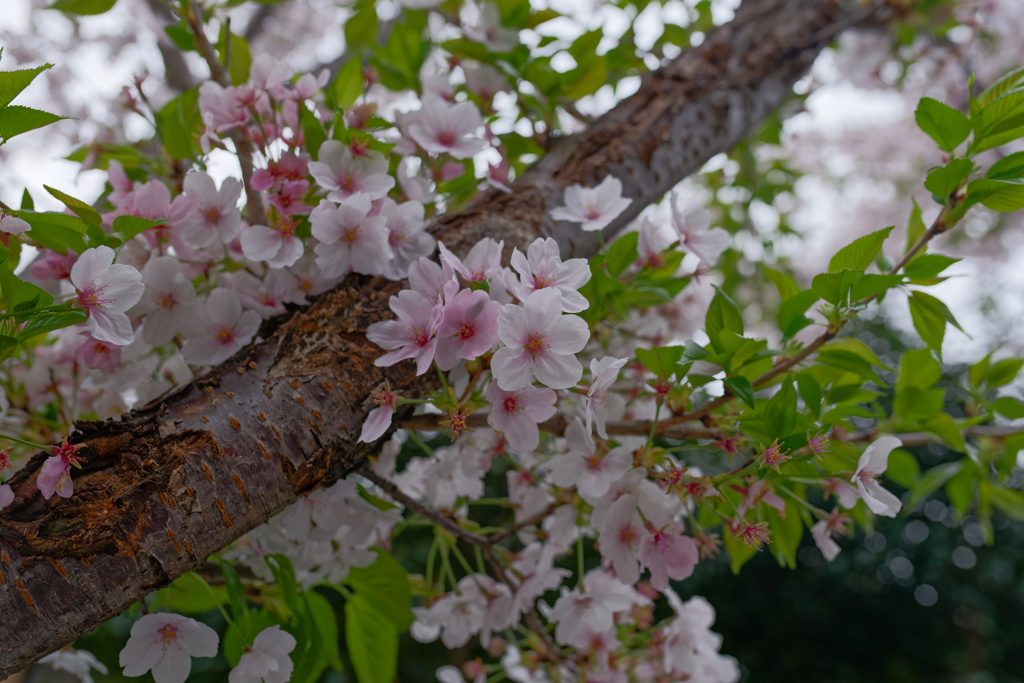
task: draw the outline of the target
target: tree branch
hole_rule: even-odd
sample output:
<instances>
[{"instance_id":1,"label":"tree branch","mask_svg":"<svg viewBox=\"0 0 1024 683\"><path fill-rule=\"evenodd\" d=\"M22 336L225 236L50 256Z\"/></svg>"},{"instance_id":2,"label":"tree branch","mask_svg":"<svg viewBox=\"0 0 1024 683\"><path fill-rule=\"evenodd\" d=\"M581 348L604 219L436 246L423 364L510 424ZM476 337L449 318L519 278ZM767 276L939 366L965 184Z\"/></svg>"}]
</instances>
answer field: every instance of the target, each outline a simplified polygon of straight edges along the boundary
<instances>
[{"instance_id":1,"label":"tree branch","mask_svg":"<svg viewBox=\"0 0 1024 683\"><path fill-rule=\"evenodd\" d=\"M352 276L212 372L171 396L133 412L119 422L78 423L74 441L85 445L86 467L74 473L74 496L42 500L35 483L46 454L38 454L9 481L16 499L0 513L0 603L5 628L0 631L0 676L7 676L117 614L148 593L165 585L311 490L330 484L361 465L376 448L358 442L359 428L372 406L369 393L386 382L403 396L422 397L437 386L435 377L414 375L410 362L381 370L372 364L381 351L364 338L368 324L390 317L387 300L404 285L379 278ZM512 195L490 190L466 210L440 219L432 231L457 253L464 253L486 235L505 242L508 253L542 235L559 242L563 256L589 256L598 249L600 236L551 219L548 210L562 204L564 190L576 182L595 185L610 173L620 178L633 206L606 229L609 236L714 155L726 150L791 94L792 86L847 20L838 3L827 0L763 0L742 5L732 23L709 33L704 43L646 78L640 90L599 119L586 133L556 146L514 184ZM884 16L885 6L880 0L872 17Z\"/></svg>"}]
</instances>

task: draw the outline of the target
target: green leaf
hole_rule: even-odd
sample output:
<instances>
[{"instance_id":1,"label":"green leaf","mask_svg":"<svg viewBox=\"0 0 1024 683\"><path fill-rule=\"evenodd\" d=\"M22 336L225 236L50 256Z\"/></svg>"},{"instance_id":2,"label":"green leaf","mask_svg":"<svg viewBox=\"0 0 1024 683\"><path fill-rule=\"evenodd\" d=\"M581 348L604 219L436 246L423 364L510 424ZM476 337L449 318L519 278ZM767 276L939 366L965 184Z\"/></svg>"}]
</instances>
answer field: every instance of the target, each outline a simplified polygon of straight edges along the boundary
<instances>
[{"instance_id":1,"label":"green leaf","mask_svg":"<svg viewBox=\"0 0 1024 683\"><path fill-rule=\"evenodd\" d=\"M100 215L95 209L85 202L44 184L44 189L51 195L63 203L72 211L87 223L93 225L101 225L102 219Z\"/></svg>"},{"instance_id":2,"label":"green leaf","mask_svg":"<svg viewBox=\"0 0 1024 683\"><path fill-rule=\"evenodd\" d=\"M18 215L33 227L24 234L35 243L64 255L69 248L80 254L85 250L86 246L83 237L89 225L76 216L61 213L49 212L19 212Z\"/></svg>"},{"instance_id":3,"label":"green leaf","mask_svg":"<svg viewBox=\"0 0 1024 683\"><path fill-rule=\"evenodd\" d=\"M906 509L913 509L919 502L938 489L961 470L963 466L962 460L942 464L931 468L922 474L911 490Z\"/></svg>"},{"instance_id":4,"label":"green leaf","mask_svg":"<svg viewBox=\"0 0 1024 683\"><path fill-rule=\"evenodd\" d=\"M724 331L730 331L742 336L744 329L741 315L736 305L729 297L716 287L716 293L708 309L705 322L705 329L713 345L717 345L718 336Z\"/></svg>"},{"instance_id":5,"label":"green leaf","mask_svg":"<svg viewBox=\"0 0 1024 683\"><path fill-rule=\"evenodd\" d=\"M244 588L237 573L231 564L222 559L219 563L234 617L237 621L247 610L247 600L244 593Z\"/></svg>"},{"instance_id":6,"label":"green leaf","mask_svg":"<svg viewBox=\"0 0 1024 683\"><path fill-rule=\"evenodd\" d=\"M219 587L208 587L194 572L189 572L174 580L167 588L157 591L156 598L149 608L153 610L166 610L184 614L201 614L217 608L220 605L228 602L227 591Z\"/></svg>"},{"instance_id":7,"label":"green leaf","mask_svg":"<svg viewBox=\"0 0 1024 683\"><path fill-rule=\"evenodd\" d=\"M360 592L383 614L391 621L399 632L407 630L413 621L411 609L412 591L408 576L405 570L391 554L377 548L378 559L368 567L351 569L345 583L349 584L355 591Z\"/></svg>"},{"instance_id":8,"label":"green leaf","mask_svg":"<svg viewBox=\"0 0 1024 683\"><path fill-rule=\"evenodd\" d=\"M374 1L360 0L354 4L355 12L347 21L344 26L344 33L347 47L351 50L356 50L374 42L377 36L377 14Z\"/></svg>"},{"instance_id":9,"label":"green leaf","mask_svg":"<svg viewBox=\"0 0 1024 683\"><path fill-rule=\"evenodd\" d=\"M1024 359L1009 358L1001 360L993 364L985 376L987 384L991 388L1002 386L1012 381L1017 375L1024 365Z\"/></svg>"},{"instance_id":10,"label":"green leaf","mask_svg":"<svg viewBox=\"0 0 1024 683\"><path fill-rule=\"evenodd\" d=\"M646 368L662 379L666 379L674 373L677 365L682 358L684 351L684 346L673 346L669 347L656 347L650 350L641 348L636 349L637 357Z\"/></svg>"},{"instance_id":11,"label":"green leaf","mask_svg":"<svg viewBox=\"0 0 1024 683\"><path fill-rule=\"evenodd\" d=\"M766 505L762 506L765 518L772 533L772 543L768 545L768 549L776 559L780 566L796 569L796 555L802 538L803 528L799 510L787 500L786 507L786 515L782 515L773 507Z\"/></svg>"},{"instance_id":12,"label":"green leaf","mask_svg":"<svg viewBox=\"0 0 1024 683\"><path fill-rule=\"evenodd\" d=\"M785 299L780 306L777 315L777 321L779 328L783 333L784 338L791 338L796 332L814 322L803 314L819 299L819 295L813 290L803 290Z\"/></svg>"},{"instance_id":13,"label":"green leaf","mask_svg":"<svg viewBox=\"0 0 1024 683\"><path fill-rule=\"evenodd\" d=\"M293 566L288 557L282 554L272 554L266 556L266 560L280 588L286 605L294 612L299 610L299 590L295 575Z\"/></svg>"},{"instance_id":14,"label":"green leaf","mask_svg":"<svg viewBox=\"0 0 1024 683\"><path fill-rule=\"evenodd\" d=\"M327 140L327 134L324 127L315 114L307 109L303 103L299 103L299 108L300 122L303 132L306 146L309 151L311 156L315 162L318 158L318 151L323 142Z\"/></svg>"},{"instance_id":15,"label":"green leaf","mask_svg":"<svg viewBox=\"0 0 1024 683\"><path fill-rule=\"evenodd\" d=\"M607 56L601 55L587 60L577 68L569 71L563 75L563 84L565 88L565 97L570 100L575 101L594 93L608 81L608 75Z\"/></svg>"},{"instance_id":16,"label":"green leaf","mask_svg":"<svg viewBox=\"0 0 1024 683\"><path fill-rule=\"evenodd\" d=\"M946 206L950 205L951 197L957 189L960 184L973 170L973 162L968 159L954 158L946 166L933 169L927 176L924 185L937 199L940 203Z\"/></svg>"},{"instance_id":17,"label":"green leaf","mask_svg":"<svg viewBox=\"0 0 1024 683\"><path fill-rule=\"evenodd\" d=\"M950 503L955 509L962 520L973 500L978 481L978 469L968 458L960 461L963 465L960 471L948 480L945 485L945 491Z\"/></svg>"},{"instance_id":18,"label":"green leaf","mask_svg":"<svg viewBox=\"0 0 1024 683\"><path fill-rule=\"evenodd\" d=\"M938 254L924 254L915 258L905 266L904 271L907 277L912 281L925 281L933 279L941 273L947 268L961 260Z\"/></svg>"},{"instance_id":19,"label":"green leaf","mask_svg":"<svg viewBox=\"0 0 1024 683\"><path fill-rule=\"evenodd\" d=\"M791 434L796 424L797 396L791 378L787 378L782 384L779 391L770 399L764 410L764 418L766 429L766 436L770 438L782 438Z\"/></svg>"},{"instance_id":20,"label":"green leaf","mask_svg":"<svg viewBox=\"0 0 1024 683\"><path fill-rule=\"evenodd\" d=\"M923 237L926 231L926 227L922 219L922 212L915 199L916 198L912 198L913 207L909 218L907 230L907 239L904 251L906 254Z\"/></svg>"},{"instance_id":21,"label":"green leaf","mask_svg":"<svg viewBox=\"0 0 1024 683\"><path fill-rule=\"evenodd\" d=\"M722 533L723 544L729 556L731 571L735 574L739 574L741 567L749 560L757 554L757 550L744 543L741 537L734 536L728 528L723 528Z\"/></svg>"},{"instance_id":22,"label":"green leaf","mask_svg":"<svg viewBox=\"0 0 1024 683\"><path fill-rule=\"evenodd\" d=\"M617 277L638 259L638 251L637 247L639 232L629 232L618 239L609 247L605 256L605 262L612 277Z\"/></svg>"},{"instance_id":23,"label":"green leaf","mask_svg":"<svg viewBox=\"0 0 1024 683\"><path fill-rule=\"evenodd\" d=\"M345 629L347 648L359 683L392 683L396 673L398 649L398 632L390 619L380 611L366 598L357 593L345 602Z\"/></svg>"},{"instance_id":24,"label":"green leaf","mask_svg":"<svg viewBox=\"0 0 1024 683\"><path fill-rule=\"evenodd\" d=\"M998 398L994 401L992 406L994 411L1002 415L1011 419L1015 419L1024 418L1024 403L1013 397L1006 396Z\"/></svg>"},{"instance_id":25,"label":"green leaf","mask_svg":"<svg viewBox=\"0 0 1024 683\"><path fill-rule=\"evenodd\" d=\"M946 305L935 297L920 291L913 291L909 299L910 311L914 326L924 342L941 356L941 350L947 321L960 329L959 325Z\"/></svg>"},{"instance_id":26,"label":"green leaf","mask_svg":"<svg viewBox=\"0 0 1024 683\"><path fill-rule=\"evenodd\" d=\"M920 475L920 467L918 461L908 451L901 449L895 449L890 454L885 475L894 482L908 489L913 487Z\"/></svg>"},{"instance_id":27,"label":"green leaf","mask_svg":"<svg viewBox=\"0 0 1024 683\"><path fill-rule=\"evenodd\" d=\"M800 291L800 287L792 276L786 273L771 268L763 264L761 266L770 280L774 283L779 293L781 299L785 301L796 295Z\"/></svg>"},{"instance_id":28,"label":"green leaf","mask_svg":"<svg viewBox=\"0 0 1024 683\"><path fill-rule=\"evenodd\" d=\"M892 288L897 286L903 282L904 276L897 274L865 274L858 279L851 288L850 295L851 300L859 301L880 296Z\"/></svg>"},{"instance_id":29,"label":"green leaf","mask_svg":"<svg viewBox=\"0 0 1024 683\"><path fill-rule=\"evenodd\" d=\"M962 113L934 99L925 97L921 99L915 112L915 120L920 128L934 140L942 150L950 152L965 140L970 133L972 128L971 121Z\"/></svg>"},{"instance_id":30,"label":"green leaf","mask_svg":"<svg viewBox=\"0 0 1024 683\"><path fill-rule=\"evenodd\" d=\"M114 7L116 0L57 0L47 8L80 15L97 15L105 13Z\"/></svg>"},{"instance_id":31,"label":"green leaf","mask_svg":"<svg viewBox=\"0 0 1024 683\"><path fill-rule=\"evenodd\" d=\"M222 24L218 42L218 50L221 61L228 69L232 85L237 86L245 83L248 79L252 60L247 42L244 37L229 32L226 24Z\"/></svg>"},{"instance_id":32,"label":"green leaf","mask_svg":"<svg viewBox=\"0 0 1024 683\"><path fill-rule=\"evenodd\" d=\"M876 354L861 341L854 337L845 337L829 341L820 348L824 351L835 350L841 350L848 351L855 354L874 366L888 370L892 370L880 360Z\"/></svg>"},{"instance_id":33,"label":"green leaf","mask_svg":"<svg viewBox=\"0 0 1024 683\"><path fill-rule=\"evenodd\" d=\"M838 273L827 273L816 275L812 281L812 290L825 301L835 306L845 306L852 302L851 296L852 288L863 276L863 270L844 270Z\"/></svg>"},{"instance_id":34,"label":"green leaf","mask_svg":"<svg viewBox=\"0 0 1024 683\"><path fill-rule=\"evenodd\" d=\"M168 224L166 220L152 220L134 216L122 215L114 219L113 224L113 234L119 236L124 243L149 229L159 226Z\"/></svg>"},{"instance_id":35,"label":"green leaf","mask_svg":"<svg viewBox=\"0 0 1024 683\"><path fill-rule=\"evenodd\" d=\"M864 270L871 264L880 250L885 240L894 228L890 227L877 231L856 240L840 250L829 262L829 273L838 273L844 270Z\"/></svg>"},{"instance_id":36,"label":"green leaf","mask_svg":"<svg viewBox=\"0 0 1024 683\"><path fill-rule=\"evenodd\" d=\"M966 453L966 449L960 429L951 416L944 413L940 413L926 420L923 424L927 430L938 436L952 449L962 453Z\"/></svg>"},{"instance_id":37,"label":"green leaf","mask_svg":"<svg viewBox=\"0 0 1024 683\"><path fill-rule=\"evenodd\" d=\"M796 374L796 383L799 394L807 407L816 418L820 416L822 404L822 390L816 379L807 370Z\"/></svg>"},{"instance_id":38,"label":"green leaf","mask_svg":"<svg viewBox=\"0 0 1024 683\"><path fill-rule=\"evenodd\" d=\"M751 382L747 378L740 376L725 378L724 383L732 392L736 396L751 408L755 407L754 391Z\"/></svg>"},{"instance_id":39,"label":"green leaf","mask_svg":"<svg viewBox=\"0 0 1024 683\"><path fill-rule=\"evenodd\" d=\"M346 109L353 106L358 98L362 94L364 85L363 65L360 59L352 57L342 65L334 82L331 86L329 92L337 106Z\"/></svg>"},{"instance_id":40,"label":"green leaf","mask_svg":"<svg viewBox=\"0 0 1024 683\"><path fill-rule=\"evenodd\" d=\"M24 211L34 211L34 201L31 195L26 188L23 191L20 209Z\"/></svg>"},{"instance_id":41,"label":"green leaf","mask_svg":"<svg viewBox=\"0 0 1024 683\"><path fill-rule=\"evenodd\" d=\"M48 63L32 69L28 69L5 72L0 72L0 108L6 107L9 104L43 71L52 68L53 65Z\"/></svg>"},{"instance_id":42,"label":"green leaf","mask_svg":"<svg viewBox=\"0 0 1024 683\"><path fill-rule=\"evenodd\" d=\"M83 311L69 310L65 312L58 312L30 318L25 324L19 334L19 341L25 341L36 336L74 325L86 322L87 316Z\"/></svg>"},{"instance_id":43,"label":"green leaf","mask_svg":"<svg viewBox=\"0 0 1024 683\"><path fill-rule=\"evenodd\" d=\"M1004 157L995 162L986 172L985 177L1001 180L1005 180L1017 178L1024 176L1024 152L1015 152Z\"/></svg>"},{"instance_id":44,"label":"green leaf","mask_svg":"<svg viewBox=\"0 0 1024 683\"><path fill-rule=\"evenodd\" d=\"M169 101L156 114L155 120L158 135L168 155L176 159L190 159L197 156L193 144L194 137L192 131L194 125L198 125L201 120L198 110L198 89L194 88Z\"/></svg>"},{"instance_id":45,"label":"green leaf","mask_svg":"<svg viewBox=\"0 0 1024 683\"><path fill-rule=\"evenodd\" d=\"M1010 71L999 78L975 99L977 107L979 111L990 103L1010 90L1019 86L1024 78L1024 67L1020 67Z\"/></svg>"},{"instance_id":46,"label":"green leaf","mask_svg":"<svg viewBox=\"0 0 1024 683\"><path fill-rule=\"evenodd\" d=\"M880 385L884 384L872 368L870 363L856 353L842 349L818 351L817 357L818 363L853 373L861 377L865 380L870 380Z\"/></svg>"},{"instance_id":47,"label":"green leaf","mask_svg":"<svg viewBox=\"0 0 1024 683\"><path fill-rule=\"evenodd\" d=\"M164 29L167 35L178 48L185 51L196 51L195 35L185 23L167 26Z\"/></svg>"},{"instance_id":48,"label":"green leaf","mask_svg":"<svg viewBox=\"0 0 1024 683\"><path fill-rule=\"evenodd\" d=\"M1024 493L1018 490L1008 488L998 483L992 485L991 492L992 501L995 507L1012 519L1019 522L1024 520Z\"/></svg>"},{"instance_id":49,"label":"green leaf","mask_svg":"<svg viewBox=\"0 0 1024 683\"><path fill-rule=\"evenodd\" d=\"M1003 180L988 178L979 178L969 183L967 189L967 197L964 203L967 208L979 203L994 211L1005 213L1013 212L1024 207L1024 179L1018 178Z\"/></svg>"},{"instance_id":50,"label":"green leaf","mask_svg":"<svg viewBox=\"0 0 1024 683\"><path fill-rule=\"evenodd\" d=\"M339 671L343 669L339 649L339 634L336 614L329 601L316 591L310 590L304 593L312 628L308 630L318 641L317 645L311 649L311 654L315 654L316 661L323 664L309 668L306 680L320 681L320 675L326 666L330 666Z\"/></svg>"},{"instance_id":51,"label":"green leaf","mask_svg":"<svg viewBox=\"0 0 1024 683\"><path fill-rule=\"evenodd\" d=\"M68 118L50 113L18 105L10 105L0 110L0 145L19 135Z\"/></svg>"}]
</instances>

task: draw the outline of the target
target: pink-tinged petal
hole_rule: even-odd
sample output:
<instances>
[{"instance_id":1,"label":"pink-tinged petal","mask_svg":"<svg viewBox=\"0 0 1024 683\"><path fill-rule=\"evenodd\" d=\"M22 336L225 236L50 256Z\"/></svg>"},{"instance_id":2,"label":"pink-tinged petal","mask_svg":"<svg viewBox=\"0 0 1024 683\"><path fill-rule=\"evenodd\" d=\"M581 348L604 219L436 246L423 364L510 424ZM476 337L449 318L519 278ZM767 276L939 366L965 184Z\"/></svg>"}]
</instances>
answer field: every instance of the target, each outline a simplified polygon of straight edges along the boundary
<instances>
[{"instance_id":1,"label":"pink-tinged petal","mask_svg":"<svg viewBox=\"0 0 1024 683\"><path fill-rule=\"evenodd\" d=\"M271 258L266 259L268 267L275 268L285 268L294 265L304 253L304 246L302 240L293 236L289 236L282 240L280 244L280 248L276 255Z\"/></svg>"},{"instance_id":2,"label":"pink-tinged petal","mask_svg":"<svg viewBox=\"0 0 1024 683\"><path fill-rule=\"evenodd\" d=\"M123 675L130 677L142 676L161 660L164 651L152 641L155 637L155 632L152 637L131 637L120 653L119 662L123 669Z\"/></svg>"},{"instance_id":3,"label":"pink-tinged petal","mask_svg":"<svg viewBox=\"0 0 1024 683\"><path fill-rule=\"evenodd\" d=\"M837 557L841 550L840 546L836 542L831 536L827 522L824 520L820 520L811 527L811 532L813 539L827 561L831 562Z\"/></svg>"},{"instance_id":4,"label":"pink-tinged petal","mask_svg":"<svg viewBox=\"0 0 1024 683\"><path fill-rule=\"evenodd\" d=\"M125 313L115 308L97 309L90 311L88 322L88 328L93 337L98 340L121 346L131 344L134 340L134 332L130 322Z\"/></svg>"},{"instance_id":5,"label":"pink-tinged petal","mask_svg":"<svg viewBox=\"0 0 1024 683\"><path fill-rule=\"evenodd\" d=\"M0 510L9 505L16 498L10 486L6 484L2 484L0 487Z\"/></svg>"},{"instance_id":6,"label":"pink-tinged petal","mask_svg":"<svg viewBox=\"0 0 1024 683\"><path fill-rule=\"evenodd\" d=\"M262 322L262 319L258 313L250 310L242 313L235 327L236 336L235 341L237 348L247 345L257 333Z\"/></svg>"},{"instance_id":7,"label":"pink-tinged petal","mask_svg":"<svg viewBox=\"0 0 1024 683\"><path fill-rule=\"evenodd\" d=\"M574 354L583 350L590 338L590 332L589 327L583 319L574 315L561 315L552 327L548 328L545 341L549 346L550 354Z\"/></svg>"},{"instance_id":8,"label":"pink-tinged petal","mask_svg":"<svg viewBox=\"0 0 1024 683\"><path fill-rule=\"evenodd\" d=\"M79 290L86 289L107 272L113 262L115 255L112 249L105 246L86 250L78 259L71 270L70 277L72 284Z\"/></svg>"},{"instance_id":9,"label":"pink-tinged petal","mask_svg":"<svg viewBox=\"0 0 1024 683\"><path fill-rule=\"evenodd\" d=\"M896 517L902 507L900 499L873 479L869 479L858 483L858 488L861 492L861 497L872 511L882 516Z\"/></svg>"},{"instance_id":10,"label":"pink-tinged petal","mask_svg":"<svg viewBox=\"0 0 1024 683\"><path fill-rule=\"evenodd\" d=\"M529 352L519 349L502 347L493 355L491 362L491 369L498 386L505 391L514 391L530 385L534 369L534 364Z\"/></svg>"},{"instance_id":11,"label":"pink-tinged petal","mask_svg":"<svg viewBox=\"0 0 1024 683\"><path fill-rule=\"evenodd\" d=\"M527 333L539 332L546 335L550 333L559 321L562 312L561 293L555 288L544 288L531 294L524 303L524 308L526 315L526 329Z\"/></svg>"},{"instance_id":12,"label":"pink-tinged petal","mask_svg":"<svg viewBox=\"0 0 1024 683\"><path fill-rule=\"evenodd\" d=\"M102 278L103 286L103 298L113 300L115 307L125 312L139 302L146 288L142 283L142 274L133 267L128 265L115 264L110 266L106 276Z\"/></svg>"},{"instance_id":13,"label":"pink-tinged petal","mask_svg":"<svg viewBox=\"0 0 1024 683\"><path fill-rule=\"evenodd\" d=\"M363 425L359 441L367 443L371 443L377 440L386 432L392 421L393 411L390 406L381 406L370 411Z\"/></svg>"},{"instance_id":14,"label":"pink-tinged petal","mask_svg":"<svg viewBox=\"0 0 1024 683\"><path fill-rule=\"evenodd\" d=\"M553 389L567 389L577 385L582 377L583 369L578 359L573 355L559 355L546 353L537 356L534 362L534 374L541 383Z\"/></svg>"},{"instance_id":15,"label":"pink-tinged petal","mask_svg":"<svg viewBox=\"0 0 1024 683\"><path fill-rule=\"evenodd\" d=\"M422 347L416 360L417 370L417 375L421 375L428 371L433 362L437 341L436 337L429 341L426 345Z\"/></svg>"},{"instance_id":16,"label":"pink-tinged petal","mask_svg":"<svg viewBox=\"0 0 1024 683\"><path fill-rule=\"evenodd\" d=\"M262 225L254 225L242 232L240 239L243 252L246 258L252 261L268 261L277 255L282 246L282 238L279 232Z\"/></svg>"},{"instance_id":17,"label":"pink-tinged petal","mask_svg":"<svg viewBox=\"0 0 1024 683\"><path fill-rule=\"evenodd\" d=\"M163 657L152 667L152 674L155 683L185 683L191 669L191 657L186 651L172 646L163 651Z\"/></svg>"},{"instance_id":18,"label":"pink-tinged petal","mask_svg":"<svg viewBox=\"0 0 1024 683\"><path fill-rule=\"evenodd\" d=\"M42 466L37 477L37 486L44 499L48 499L55 493L59 480L67 473L67 468L60 456L55 456L47 459Z\"/></svg>"},{"instance_id":19,"label":"pink-tinged petal","mask_svg":"<svg viewBox=\"0 0 1024 683\"><path fill-rule=\"evenodd\" d=\"M230 324L236 321L241 315L242 311L241 304L236 293L231 290L224 288L217 288L212 291L209 296L207 301L207 305L211 317L213 321Z\"/></svg>"},{"instance_id":20,"label":"pink-tinged petal","mask_svg":"<svg viewBox=\"0 0 1024 683\"><path fill-rule=\"evenodd\" d=\"M511 304L505 304L499 309L498 324L498 336L502 343L510 347L518 347L522 346L528 334L526 314L522 307Z\"/></svg>"},{"instance_id":21,"label":"pink-tinged petal","mask_svg":"<svg viewBox=\"0 0 1024 683\"><path fill-rule=\"evenodd\" d=\"M218 650L219 638L215 630L203 623L183 617L176 624L178 638L182 645L188 652L191 657L215 657Z\"/></svg>"},{"instance_id":22,"label":"pink-tinged petal","mask_svg":"<svg viewBox=\"0 0 1024 683\"><path fill-rule=\"evenodd\" d=\"M862 456L858 469L863 469L875 475L880 475L886 471L889 456L893 450L902 446L902 441L897 437L890 435L886 435L879 438L869 445Z\"/></svg>"}]
</instances>

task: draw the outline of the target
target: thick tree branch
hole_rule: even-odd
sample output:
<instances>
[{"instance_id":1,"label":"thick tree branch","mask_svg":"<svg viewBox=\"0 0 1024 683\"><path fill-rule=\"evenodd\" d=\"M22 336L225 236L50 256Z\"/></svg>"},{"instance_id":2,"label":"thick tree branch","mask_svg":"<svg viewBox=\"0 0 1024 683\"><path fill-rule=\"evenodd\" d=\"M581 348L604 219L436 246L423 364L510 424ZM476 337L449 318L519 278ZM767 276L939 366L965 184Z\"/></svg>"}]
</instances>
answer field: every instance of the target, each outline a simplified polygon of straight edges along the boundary
<instances>
[{"instance_id":1,"label":"thick tree branch","mask_svg":"<svg viewBox=\"0 0 1024 683\"><path fill-rule=\"evenodd\" d=\"M165 585L311 490L331 483L359 466L375 448L357 442L361 424L370 408L369 392L387 382L403 396L424 396L437 380L413 375L409 362L383 370L372 365L380 350L364 338L367 325L390 316L387 299L404 286L384 279L353 276L280 325L264 342L251 346L178 393L135 411L120 422L80 423L74 441L85 444L86 468L75 473L75 496L42 500L35 481L46 455L38 454L10 481L16 500L0 513L0 677L10 674L117 614L149 592ZM437 222L434 233L457 252L464 252L485 235L522 248L538 236L553 236L566 256L589 256L599 248L599 236L550 220L548 210L561 204L564 189L575 182L594 185L610 173L619 178L634 204L608 230L619 230L649 204L720 151L725 151L782 102L819 52L849 20L837 1L825 0L762 0L743 4L734 22L710 33L704 43L648 77L638 92L605 115L586 133L556 146L516 183L512 195L490 191L472 207Z\"/></svg>"}]
</instances>

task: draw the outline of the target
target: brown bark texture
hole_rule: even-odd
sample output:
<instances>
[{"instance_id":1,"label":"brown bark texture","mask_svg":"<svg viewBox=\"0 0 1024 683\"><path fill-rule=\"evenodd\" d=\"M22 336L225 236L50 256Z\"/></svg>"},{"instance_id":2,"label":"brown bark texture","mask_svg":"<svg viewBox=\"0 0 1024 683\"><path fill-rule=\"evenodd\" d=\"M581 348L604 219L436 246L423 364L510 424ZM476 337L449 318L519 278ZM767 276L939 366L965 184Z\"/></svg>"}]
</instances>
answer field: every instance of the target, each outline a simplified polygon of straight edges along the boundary
<instances>
[{"instance_id":1,"label":"brown bark texture","mask_svg":"<svg viewBox=\"0 0 1024 683\"><path fill-rule=\"evenodd\" d=\"M17 498L0 516L0 679L63 646L199 564L306 493L333 482L359 466L376 447L357 442L371 391L387 382L401 395L419 397L435 387L435 373L415 377L412 362L381 370L372 363L382 352L364 338L367 325L389 317L388 299L405 285L380 278L352 276L307 308L278 323L267 337L180 391L137 410L119 422L79 423L73 441L85 444L86 466L74 474L74 496L42 500L35 481L46 454L37 454L10 482ZM640 90L601 118L584 134L562 140L515 184L511 195L492 191L464 211L439 219L433 233L460 254L484 237L505 240L506 253L544 235L558 240L564 257L592 255L598 248L598 236L550 219L548 210L561 204L564 189L574 183L595 184L611 173L620 179L633 204L606 232L611 234L716 154L727 150L785 99L821 49L841 30L863 19L877 20L888 10L855 2L850 9L830 0L747 0L733 22L710 33L704 43L643 80Z\"/></svg>"}]
</instances>

